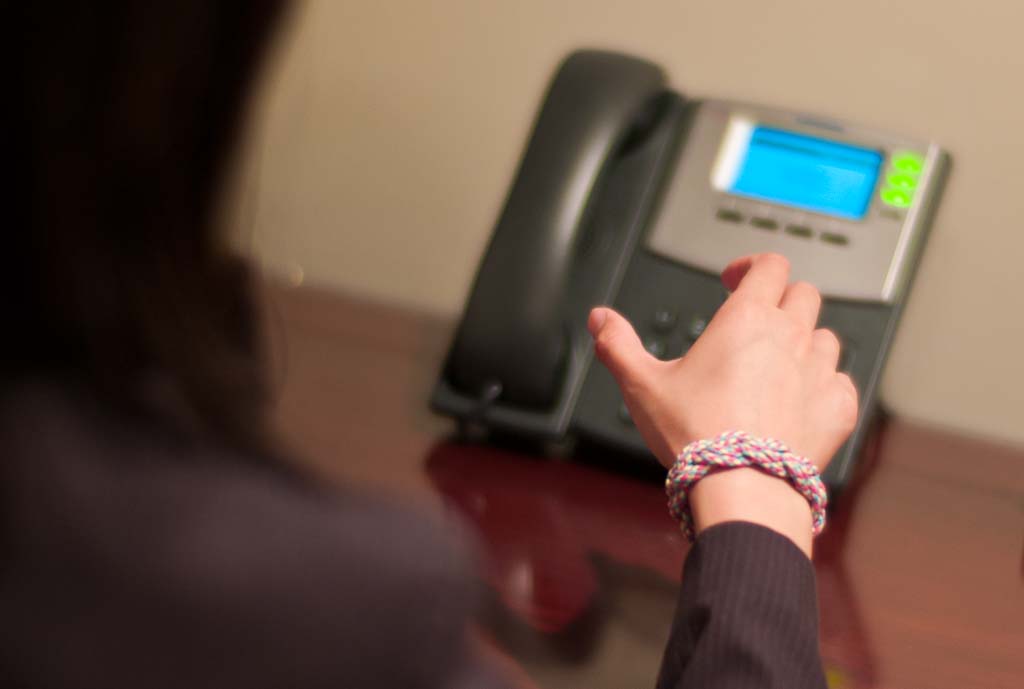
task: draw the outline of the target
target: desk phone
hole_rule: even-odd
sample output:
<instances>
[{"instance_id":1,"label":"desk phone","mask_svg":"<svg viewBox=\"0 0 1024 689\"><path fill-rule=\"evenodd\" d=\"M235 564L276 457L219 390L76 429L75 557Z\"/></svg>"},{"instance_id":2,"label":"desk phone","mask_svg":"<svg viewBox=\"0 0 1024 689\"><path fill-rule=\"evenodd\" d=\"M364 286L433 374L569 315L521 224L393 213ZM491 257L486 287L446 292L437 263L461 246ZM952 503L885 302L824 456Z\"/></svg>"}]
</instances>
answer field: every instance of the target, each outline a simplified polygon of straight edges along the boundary
<instances>
[{"instance_id":1,"label":"desk phone","mask_svg":"<svg viewBox=\"0 0 1024 689\"><path fill-rule=\"evenodd\" d=\"M772 107L714 99L689 99L667 88L663 72L650 62L606 51L578 51L565 58L550 85L473 286L430 404L435 410L484 428L550 441L584 437L653 463L627 412L612 376L595 360L586 322L591 306L609 304L629 318L652 354L663 359L684 356L726 297L718 273L736 256L767 251L782 253L792 262L792 278L814 283L824 296L819 326L833 330L842 341L841 369L849 373L861 393L858 426L823 476L833 491L848 481L876 405L878 383L950 164L948 155L938 144L840 120Z\"/></svg>"}]
</instances>

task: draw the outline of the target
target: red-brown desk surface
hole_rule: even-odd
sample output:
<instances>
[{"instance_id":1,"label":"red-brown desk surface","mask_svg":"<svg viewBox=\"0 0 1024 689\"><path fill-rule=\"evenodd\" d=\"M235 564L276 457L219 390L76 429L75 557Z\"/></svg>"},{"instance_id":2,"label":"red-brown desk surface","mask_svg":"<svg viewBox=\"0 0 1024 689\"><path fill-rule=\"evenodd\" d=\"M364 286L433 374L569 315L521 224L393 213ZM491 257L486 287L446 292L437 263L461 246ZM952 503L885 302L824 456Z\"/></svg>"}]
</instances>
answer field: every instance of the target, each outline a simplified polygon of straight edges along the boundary
<instances>
[{"instance_id":1,"label":"red-brown desk surface","mask_svg":"<svg viewBox=\"0 0 1024 689\"><path fill-rule=\"evenodd\" d=\"M268 317L279 396L278 418L284 434L303 461L324 478L398 492L428 509L458 512L479 534L485 561L480 570L491 594L480 627L521 669L523 686L581 689L652 687L668 632L686 548L666 513L659 480L595 465L587 455L569 462L452 441L453 423L429 413L426 402L454 325L448 320L304 287L270 289ZM1024 452L890 418L877 426L857 486L842 497L815 554L822 619L822 648L832 687L917 688L1024 688Z\"/></svg>"}]
</instances>

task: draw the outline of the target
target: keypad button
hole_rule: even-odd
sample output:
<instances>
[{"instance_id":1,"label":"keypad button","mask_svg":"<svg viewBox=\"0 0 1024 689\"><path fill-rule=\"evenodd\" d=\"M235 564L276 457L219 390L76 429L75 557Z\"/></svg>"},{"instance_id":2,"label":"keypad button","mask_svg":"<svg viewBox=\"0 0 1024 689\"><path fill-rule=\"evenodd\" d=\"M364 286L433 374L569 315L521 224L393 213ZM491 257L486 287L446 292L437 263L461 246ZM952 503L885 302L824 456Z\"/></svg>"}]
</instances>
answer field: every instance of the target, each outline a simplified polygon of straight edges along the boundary
<instances>
[{"instance_id":1,"label":"keypad button","mask_svg":"<svg viewBox=\"0 0 1024 689\"><path fill-rule=\"evenodd\" d=\"M654 329L659 332L669 332L675 327L677 320L676 312L667 308L660 308L655 311L652 321Z\"/></svg>"},{"instance_id":2,"label":"keypad button","mask_svg":"<svg viewBox=\"0 0 1024 689\"><path fill-rule=\"evenodd\" d=\"M659 359L664 359L666 352L666 346L664 341L654 339L650 339L644 342L645 348L650 354Z\"/></svg>"},{"instance_id":3,"label":"keypad button","mask_svg":"<svg viewBox=\"0 0 1024 689\"><path fill-rule=\"evenodd\" d=\"M691 319L687 329L687 334L691 340L697 340L704 331L707 326L708 322L707 318L698 314Z\"/></svg>"}]
</instances>

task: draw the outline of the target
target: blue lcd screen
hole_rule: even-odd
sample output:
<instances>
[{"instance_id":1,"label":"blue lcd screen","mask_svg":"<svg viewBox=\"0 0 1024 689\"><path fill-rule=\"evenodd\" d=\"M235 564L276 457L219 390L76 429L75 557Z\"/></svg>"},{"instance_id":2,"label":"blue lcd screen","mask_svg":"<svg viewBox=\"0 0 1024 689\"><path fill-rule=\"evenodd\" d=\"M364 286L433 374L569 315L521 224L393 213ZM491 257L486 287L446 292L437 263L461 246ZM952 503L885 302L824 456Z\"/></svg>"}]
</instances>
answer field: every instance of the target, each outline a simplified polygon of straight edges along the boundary
<instances>
[{"instance_id":1,"label":"blue lcd screen","mask_svg":"<svg viewBox=\"0 0 1024 689\"><path fill-rule=\"evenodd\" d=\"M884 157L878 151L763 126L752 128L748 146L728 192L849 219L861 219L866 214Z\"/></svg>"}]
</instances>

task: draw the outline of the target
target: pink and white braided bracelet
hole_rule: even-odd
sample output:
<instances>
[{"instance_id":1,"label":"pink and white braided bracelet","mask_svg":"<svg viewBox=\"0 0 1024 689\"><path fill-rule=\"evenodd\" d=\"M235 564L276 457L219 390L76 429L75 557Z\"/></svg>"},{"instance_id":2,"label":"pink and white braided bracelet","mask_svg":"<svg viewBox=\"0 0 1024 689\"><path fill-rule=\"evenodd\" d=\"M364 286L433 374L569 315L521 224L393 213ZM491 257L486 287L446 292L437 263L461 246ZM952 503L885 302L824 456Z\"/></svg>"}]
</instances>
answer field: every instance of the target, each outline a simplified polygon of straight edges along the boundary
<instances>
[{"instance_id":1,"label":"pink and white braided bracelet","mask_svg":"<svg viewBox=\"0 0 1024 689\"><path fill-rule=\"evenodd\" d=\"M715 468L753 467L787 481L806 498L812 509L814 535L819 534L824 529L827 494L817 469L809 460L793 453L782 443L773 439L755 438L742 431L730 431L711 439L695 441L686 446L669 472L665 482L670 512L679 522L685 537L692 542L695 537L693 520L687 495L694 484Z\"/></svg>"}]
</instances>

